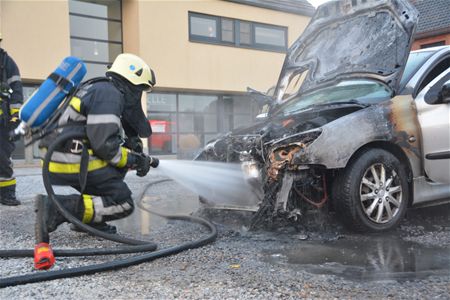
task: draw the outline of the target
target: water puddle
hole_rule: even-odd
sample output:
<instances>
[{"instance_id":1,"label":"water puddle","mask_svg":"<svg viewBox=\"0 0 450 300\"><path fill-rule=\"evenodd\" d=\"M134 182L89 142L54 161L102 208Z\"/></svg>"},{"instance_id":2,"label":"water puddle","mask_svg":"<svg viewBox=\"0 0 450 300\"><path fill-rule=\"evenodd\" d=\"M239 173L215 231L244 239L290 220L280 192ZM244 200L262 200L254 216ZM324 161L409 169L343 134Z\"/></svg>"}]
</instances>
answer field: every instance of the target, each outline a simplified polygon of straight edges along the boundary
<instances>
[{"instance_id":1,"label":"water puddle","mask_svg":"<svg viewBox=\"0 0 450 300\"><path fill-rule=\"evenodd\" d=\"M416 243L389 238L370 240L339 240L328 242L302 242L293 247L286 248L278 251L263 251L264 261L274 264L284 265L304 270L317 274L331 274L354 280L369 280L410 279L421 278L433 275L450 275L450 248L429 247Z\"/></svg>"}]
</instances>

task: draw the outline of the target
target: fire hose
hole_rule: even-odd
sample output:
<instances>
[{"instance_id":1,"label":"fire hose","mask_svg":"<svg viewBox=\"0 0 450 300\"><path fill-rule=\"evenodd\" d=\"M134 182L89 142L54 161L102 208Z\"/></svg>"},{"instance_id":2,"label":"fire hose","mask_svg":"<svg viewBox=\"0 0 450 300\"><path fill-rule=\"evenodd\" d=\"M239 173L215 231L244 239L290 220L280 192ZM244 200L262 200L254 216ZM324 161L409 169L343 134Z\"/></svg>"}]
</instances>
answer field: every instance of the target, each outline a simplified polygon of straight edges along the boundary
<instances>
[{"instance_id":1,"label":"fire hose","mask_svg":"<svg viewBox=\"0 0 450 300\"><path fill-rule=\"evenodd\" d=\"M148 183L143 189L138 199L138 207L152 214L172 220L178 220L191 222L199 224L208 229L209 233L205 236L194 241L187 242L156 251L157 246L154 242L138 240L122 237L116 234L109 234L98 230L86 224L84 224L67 211L58 201L49 178L49 163L52 155L56 147L68 139L73 138L82 138L85 136L78 132L70 132L61 134L48 148L43 163L43 180L45 188L49 198L57 208L60 213L71 223L85 231L94 235L113 241L129 245L115 248L60 249L53 249L54 256L62 256L66 257L73 256L115 255L119 254L142 253L138 255L109 262L53 271L31 273L24 275L15 276L4 278L0 278L0 288L25 284L86 275L123 268L154 260L160 258L176 254L189 249L199 248L215 241L217 234L217 230L215 226L205 219L197 217L185 215L167 215L149 210L143 206L142 201L147 189L154 185L165 182L170 181L170 179L164 179ZM34 257L34 249L12 249L10 250L0 250L0 258Z\"/></svg>"}]
</instances>

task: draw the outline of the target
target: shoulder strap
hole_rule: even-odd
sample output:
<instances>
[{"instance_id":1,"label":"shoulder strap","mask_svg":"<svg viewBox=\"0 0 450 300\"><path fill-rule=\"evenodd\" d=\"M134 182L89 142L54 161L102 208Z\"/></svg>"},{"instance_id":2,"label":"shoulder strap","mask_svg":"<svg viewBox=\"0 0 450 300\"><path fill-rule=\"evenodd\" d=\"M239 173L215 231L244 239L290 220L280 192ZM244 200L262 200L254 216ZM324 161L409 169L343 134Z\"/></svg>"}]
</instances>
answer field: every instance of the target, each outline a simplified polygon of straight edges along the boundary
<instances>
[{"instance_id":1,"label":"shoulder strap","mask_svg":"<svg viewBox=\"0 0 450 300\"><path fill-rule=\"evenodd\" d=\"M4 49L0 48L0 82L6 81L6 58L7 54L5 50L4 52Z\"/></svg>"},{"instance_id":2,"label":"shoulder strap","mask_svg":"<svg viewBox=\"0 0 450 300\"><path fill-rule=\"evenodd\" d=\"M42 129L43 131L47 131L56 129L57 127L57 121L62 114L67 108L69 105L72 98L78 91L78 90L84 86L97 82L105 81L109 81L109 78L105 77L95 77L79 84L79 85L72 88L63 101L46 123Z\"/></svg>"},{"instance_id":3,"label":"shoulder strap","mask_svg":"<svg viewBox=\"0 0 450 300\"><path fill-rule=\"evenodd\" d=\"M83 82L78 86L77 90L80 89L80 88L88 85L91 84L104 81L107 82L107 81L111 81L111 79L107 77L95 77L93 78L92 78Z\"/></svg>"}]
</instances>

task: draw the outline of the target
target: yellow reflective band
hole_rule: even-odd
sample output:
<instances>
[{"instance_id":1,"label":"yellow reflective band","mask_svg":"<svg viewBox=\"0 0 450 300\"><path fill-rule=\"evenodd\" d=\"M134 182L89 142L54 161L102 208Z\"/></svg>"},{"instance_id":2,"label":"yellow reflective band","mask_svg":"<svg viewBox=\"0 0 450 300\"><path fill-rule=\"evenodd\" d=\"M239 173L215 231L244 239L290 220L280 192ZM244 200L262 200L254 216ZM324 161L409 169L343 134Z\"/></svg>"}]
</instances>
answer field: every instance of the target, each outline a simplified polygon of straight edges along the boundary
<instances>
[{"instance_id":1,"label":"yellow reflective band","mask_svg":"<svg viewBox=\"0 0 450 300\"><path fill-rule=\"evenodd\" d=\"M15 108L11 108L10 110L10 114L12 115L16 113L19 113L20 109Z\"/></svg>"},{"instance_id":2,"label":"yellow reflective band","mask_svg":"<svg viewBox=\"0 0 450 300\"><path fill-rule=\"evenodd\" d=\"M76 97L73 97L70 102L70 106L78 112L81 112L81 102L80 98Z\"/></svg>"},{"instance_id":3,"label":"yellow reflective band","mask_svg":"<svg viewBox=\"0 0 450 300\"><path fill-rule=\"evenodd\" d=\"M80 165L79 163L73 164L66 164L62 163L50 162L49 165L49 171L53 173L74 174L76 174L80 172ZM92 171L106 167L109 164L105 161L101 160L91 160L93 161L89 161L88 167L88 171Z\"/></svg>"},{"instance_id":4,"label":"yellow reflective band","mask_svg":"<svg viewBox=\"0 0 450 300\"><path fill-rule=\"evenodd\" d=\"M127 162L128 152L126 149L127 148L121 147L121 158L118 164L117 163L117 167L121 168L125 167Z\"/></svg>"},{"instance_id":5,"label":"yellow reflective band","mask_svg":"<svg viewBox=\"0 0 450 300\"><path fill-rule=\"evenodd\" d=\"M14 185L16 185L16 179L13 179L5 181L0 181L0 187L6 187Z\"/></svg>"},{"instance_id":6,"label":"yellow reflective band","mask_svg":"<svg viewBox=\"0 0 450 300\"><path fill-rule=\"evenodd\" d=\"M94 208L93 203L92 196L84 194L81 196L83 197L84 207L84 212L82 220L82 222L86 224L91 222L93 218L94 214Z\"/></svg>"}]
</instances>

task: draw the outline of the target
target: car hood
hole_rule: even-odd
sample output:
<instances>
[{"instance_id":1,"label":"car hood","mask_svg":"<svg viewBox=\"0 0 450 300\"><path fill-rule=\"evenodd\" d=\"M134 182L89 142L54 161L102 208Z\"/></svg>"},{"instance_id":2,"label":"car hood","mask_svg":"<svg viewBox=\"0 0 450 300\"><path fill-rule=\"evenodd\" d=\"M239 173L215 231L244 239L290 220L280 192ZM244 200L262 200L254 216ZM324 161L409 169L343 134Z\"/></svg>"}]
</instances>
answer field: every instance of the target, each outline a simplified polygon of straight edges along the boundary
<instances>
[{"instance_id":1,"label":"car hood","mask_svg":"<svg viewBox=\"0 0 450 300\"><path fill-rule=\"evenodd\" d=\"M290 82L298 79L303 82L299 88L294 89L294 93L303 92L347 78L372 78L383 82L396 93L410 49L417 22L418 14L414 6L406 0L343 0L329 2L319 6L304 32L292 45L289 49L284 62L275 91L275 97L278 103L282 102L287 94L286 90L291 84Z\"/></svg>"},{"instance_id":2,"label":"car hood","mask_svg":"<svg viewBox=\"0 0 450 300\"><path fill-rule=\"evenodd\" d=\"M255 146L267 145L268 146L282 145L289 142L289 140L296 140L298 136L306 133L315 131L317 135L320 131L320 127L335 120L365 108L365 106L354 104L337 104L339 105L321 106L320 109L315 108L291 115L277 115L268 117L248 127L238 128L230 132L210 141L196 156L193 160L205 160L235 162L239 160L239 155L244 152L250 153Z\"/></svg>"}]
</instances>

